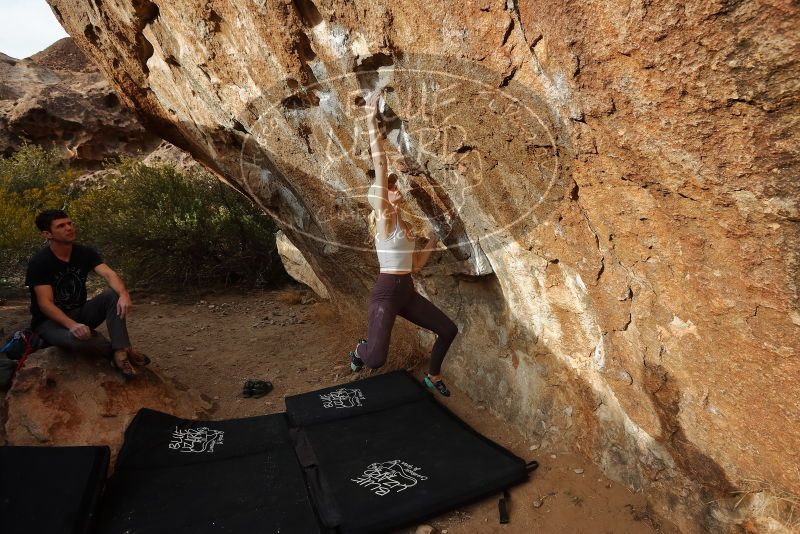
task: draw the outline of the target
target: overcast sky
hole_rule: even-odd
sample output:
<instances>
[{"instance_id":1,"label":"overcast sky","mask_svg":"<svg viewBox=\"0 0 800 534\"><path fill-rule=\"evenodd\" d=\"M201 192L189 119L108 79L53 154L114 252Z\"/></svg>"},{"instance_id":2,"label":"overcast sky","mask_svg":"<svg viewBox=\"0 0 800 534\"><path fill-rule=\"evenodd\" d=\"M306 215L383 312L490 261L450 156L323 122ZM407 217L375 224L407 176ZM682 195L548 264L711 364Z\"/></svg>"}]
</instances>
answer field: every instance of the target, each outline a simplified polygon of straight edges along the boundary
<instances>
[{"instance_id":1,"label":"overcast sky","mask_svg":"<svg viewBox=\"0 0 800 534\"><path fill-rule=\"evenodd\" d=\"M0 52L18 59L26 58L42 50L67 34L60 25L45 0L0 0Z\"/></svg>"}]
</instances>

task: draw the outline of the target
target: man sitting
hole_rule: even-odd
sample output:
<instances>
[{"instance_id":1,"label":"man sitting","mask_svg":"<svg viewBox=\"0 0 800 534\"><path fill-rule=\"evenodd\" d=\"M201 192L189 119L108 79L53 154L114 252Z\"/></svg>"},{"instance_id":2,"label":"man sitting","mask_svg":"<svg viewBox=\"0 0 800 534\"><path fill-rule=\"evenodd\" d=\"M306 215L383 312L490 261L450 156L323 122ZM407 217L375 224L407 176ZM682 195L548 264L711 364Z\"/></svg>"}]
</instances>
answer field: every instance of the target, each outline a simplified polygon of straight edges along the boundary
<instances>
[{"instance_id":1,"label":"man sitting","mask_svg":"<svg viewBox=\"0 0 800 534\"><path fill-rule=\"evenodd\" d=\"M75 243L75 228L69 216L63 210L46 210L36 216L35 224L49 244L29 259L26 276L26 285L30 288L32 318L31 327L49 344L80 353L112 357L112 363L128 380L137 374L131 363L144 366L150 362L147 356L133 349L129 340L125 319L133 303L122 280L102 259L94 249ZM97 296L87 301L86 278L92 270L104 278L110 287ZM94 330L105 320L110 338L110 342Z\"/></svg>"}]
</instances>

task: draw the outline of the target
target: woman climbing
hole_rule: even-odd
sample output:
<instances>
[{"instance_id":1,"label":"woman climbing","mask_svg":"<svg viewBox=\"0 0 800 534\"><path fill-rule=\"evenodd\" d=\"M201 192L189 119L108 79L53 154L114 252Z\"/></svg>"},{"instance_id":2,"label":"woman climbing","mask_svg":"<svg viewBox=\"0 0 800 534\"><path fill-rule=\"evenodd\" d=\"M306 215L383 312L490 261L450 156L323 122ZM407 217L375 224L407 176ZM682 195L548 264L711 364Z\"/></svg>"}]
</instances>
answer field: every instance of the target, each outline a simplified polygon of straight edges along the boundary
<instances>
[{"instance_id":1,"label":"woman climbing","mask_svg":"<svg viewBox=\"0 0 800 534\"><path fill-rule=\"evenodd\" d=\"M437 336L431 352L428 372L423 381L428 388L435 389L445 396L451 395L440 376L442 362L458 331L456 324L433 304L415 291L411 274L420 270L428 260L437 238L430 236L424 248L416 252L414 239L408 227L398 213L398 206L404 196L398 188L396 175L387 173L387 162L378 125L378 108L381 91L375 91L367 101L370 146L375 173L375 180L368 193L368 200L373 209L370 215L370 232L374 238L380 266L380 272L370 297L368 331L367 340L361 340L354 351L350 352L351 368L355 371L361 370L365 364L371 368L379 368L386 362L391 333L396 316L400 316L423 328L433 331Z\"/></svg>"}]
</instances>

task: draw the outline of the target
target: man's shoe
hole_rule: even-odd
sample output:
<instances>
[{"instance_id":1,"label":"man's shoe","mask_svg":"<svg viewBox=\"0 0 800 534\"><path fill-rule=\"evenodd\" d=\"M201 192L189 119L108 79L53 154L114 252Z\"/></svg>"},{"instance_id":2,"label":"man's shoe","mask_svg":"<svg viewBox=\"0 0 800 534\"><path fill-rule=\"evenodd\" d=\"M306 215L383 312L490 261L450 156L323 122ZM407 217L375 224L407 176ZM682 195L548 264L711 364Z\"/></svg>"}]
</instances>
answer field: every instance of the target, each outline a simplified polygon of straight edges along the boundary
<instances>
[{"instance_id":1,"label":"man's shoe","mask_svg":"<svg viewBox=\"0 0 800 534\"><path fill-rule=\"evenodd\" d=\"M139 351L129 347L126 351L127 351L129 361L137 366L145 366L151 364L151 359L145 354Z\"/></svg>"},{"instance_id":2,"label":"man's shoe","mask_svg":"<svg viewBox=\"0 0 800 534\"><path fill-rule=\"evenodd\" d=\"M430 389L435 389L441 394L446 397L450 397L450 392L449 390L441 379L435 382L432 381L429 375L426 375L423 381L424 385Z\"/></svg>"},{"instance_id":3,"label":"man's shoe","mask_svg":"<svg viewBox=\"0 0 800 534\"><path fill-rule=\"evenodd\" d=\"M111 361L111 365L121 373L126 380L130 380L136 377L137 374L128 358L127 351L123 350L114 351Z\"/></svg>"}]
</instances>

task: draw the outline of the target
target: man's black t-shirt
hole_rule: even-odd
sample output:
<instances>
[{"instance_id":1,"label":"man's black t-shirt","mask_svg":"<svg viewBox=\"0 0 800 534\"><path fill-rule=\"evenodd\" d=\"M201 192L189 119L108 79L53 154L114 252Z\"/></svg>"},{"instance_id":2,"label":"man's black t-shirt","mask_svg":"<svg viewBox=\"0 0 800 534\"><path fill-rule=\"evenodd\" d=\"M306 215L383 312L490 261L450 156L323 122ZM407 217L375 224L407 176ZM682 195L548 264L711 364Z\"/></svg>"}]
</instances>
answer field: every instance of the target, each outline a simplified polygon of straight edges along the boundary
<instances>
[{"instance_id":1,"label":"man's black t-shirt","mask_svg":"<svg viewBox=\"0 0 800 534\"><path fill-rule=\"evenodd\" d=\"M91 248L74 243L69 263L59 260L48 247L43 248L29 260L26 275L26 284L30 289L31 303L30 309L32 316L31 327L35 328L47 319L39 307L34 287L40 285L51 285L53 290L54 304L66 313L82 306L87 301L86 284L87 276L95 267L104 262L98 252Z\"/></svg>"}]
</instances>

